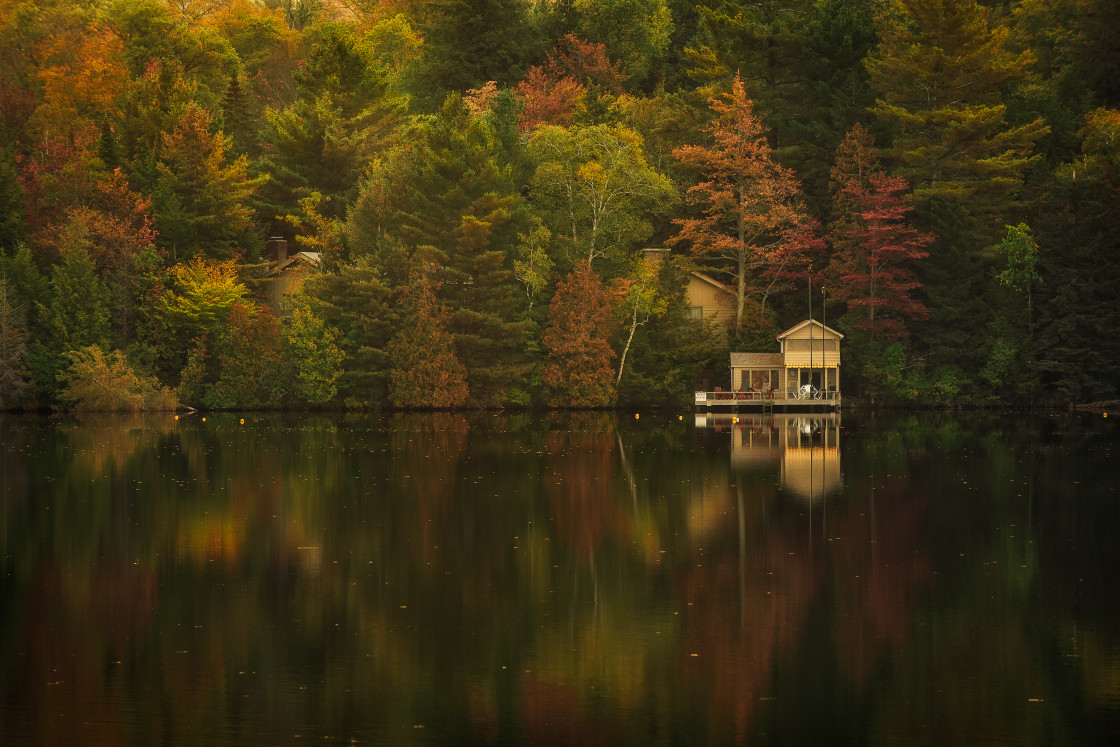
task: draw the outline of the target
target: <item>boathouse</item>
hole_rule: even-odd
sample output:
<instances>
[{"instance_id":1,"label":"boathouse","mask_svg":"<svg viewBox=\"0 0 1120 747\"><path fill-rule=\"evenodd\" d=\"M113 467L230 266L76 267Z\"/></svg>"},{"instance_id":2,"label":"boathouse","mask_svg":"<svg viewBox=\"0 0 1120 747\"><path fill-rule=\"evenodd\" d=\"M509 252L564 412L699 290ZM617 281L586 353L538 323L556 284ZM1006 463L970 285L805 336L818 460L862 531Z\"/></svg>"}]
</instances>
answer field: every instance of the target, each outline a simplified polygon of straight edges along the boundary
<instances>
[{"instance_id":1,"label":"boathouse","mask_svg":"<svg viewBox=\"0 0 1120 747\"><path fill-rule=\"evenodd\" d=\"M732 352L730 356L730 389L725 391L720 386L711 392L696 392L697 408L744 409L838 409L840 402L840 343L844 335L813 319L807 319L776 336L780 351L773 353Z\"/></svg>"}]
</instances>

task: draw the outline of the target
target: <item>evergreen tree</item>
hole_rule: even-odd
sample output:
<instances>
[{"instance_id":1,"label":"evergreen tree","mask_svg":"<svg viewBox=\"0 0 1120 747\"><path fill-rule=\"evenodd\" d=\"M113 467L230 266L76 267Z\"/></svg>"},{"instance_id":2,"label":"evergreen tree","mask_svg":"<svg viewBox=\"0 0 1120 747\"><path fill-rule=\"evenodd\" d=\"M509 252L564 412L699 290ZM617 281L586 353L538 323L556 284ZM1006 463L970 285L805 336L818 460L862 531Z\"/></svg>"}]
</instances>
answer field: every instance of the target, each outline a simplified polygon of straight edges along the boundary
<instances>
[{"instance_id":1,"label":"evergreen tree","mask_svg":"<svg viewBox=\"0 0 1120 747\"><path fill-rule=\"evenodd\" d=\"M0 410L13 408L21 404L29 385L27 367L27 348L23 310L15 304L14 294L9 292L8 281L5 275L0 272Z\"/></svg>"},{"instance_id":2,"label":"evergreen tree","mask_svg":"<svg viewBox=\"0 0 1120 747\"><path fill-rule=\"evenodd\" d=\"M243 155L230 162L226 159L231 140L222 133L210 132L210 115L200 108L192 106L185 110L175 130L164 138L157 166L159 180L154 201L161 243L170 249L176 259L187 261L201 255L212 259L239 258L259 246L260 241L251 206L252 197L264 180L248 176L248 159Z\"/></svg>"},{"instance_id":3,"label":"evergreen tree","mask_svg":"<svg viewBox=\"0 0 1120 747\"><path fill-rule=\"evenodd\" d=\"M218 332L211 352L217 358L218 378L206 391L202 401L206 406L219 409L240 408L272 408L278 405L285 390L281 335L278 322L267 305L258 307L242 300L232 304L225 326Z\"/></svg>"},{"instance_id":4,"label":"evergreen tree","mask_svg":"<svg viewBox=\"0 0 1120 747\"><path fill-rule=\"evenodd\" d=\"M492 80L502 84L510 84L520 78L530 36L527 23L526 4L520 0L430 0L418 9L418 29L424 39L423 58L420 64L421 95L427 95L432 103L437 105L449 93L462 93Z\"/></svg>"},{"instance_id":5,"label":"evergreen tree","mask_svg":"<svg viewBox=\"0 0 1120 747\"><path fill-rule=\"evenodd\" d=\"M312 310L311 300L301 291L290 298L282 328L283 356L286 372L285 376L288 390L298 401L313 405L320 405L333 400L337 393L337 384L345 357L344 353L337 343L339 333L329 326Z\"/></svg>"},{"instance_id":6,"label":"evergreen tree","mask_svg":"<svg viewBox=\"0 0 1120 747\"><path fill-rule=\"evenodd\" d=\"M351 237L382 248L378 255L384 263L388 247L401 247L433 270L433 279L440 284L439 297L451 310L451 327L459 360L467 367L472 403L485 406L525 401L518 381L528 369L522 344L526 324L520 318L519 290L513 272L513 256L518 228L514 220L519 199L510 181L510 169L498 166L499 144L489 123L483 118L471 117L457 96L451 96L437 114L423 119L407 146L394 153L380 176L393 175L391 183L376 178L367 183L359 208L351 213ZM353 252L364 251L362 245L352 245Z\"/></svg>"},{"instance_id":7,"label":"evergreen tree","mask_svg":"<svg viewBox=\"0 0 1120 747\"><path fill-rule=\"evenodd\" d=\"M37 313L45 333L43 339L36 339L31 346L29 363L39 394L51 395L55 389L57 376L67 364L66 353L93 345L105 350L110 346L109 292L97 274L96 268L85 244L80 242L63 249L60 263L54 266L51 273L49 301L37 304Z\"/></svg>"},{"instance_id":8,"label":"evergreen tree","mask_svg":"<svg viewBox=\"0 0 1120 747\"><path fill-rule=\"evenodd\" d=\"M813 0L704 0L695 5L700 18L700 32L686 52L692 64L689 74L709 96L723 89L737 74L750 88L759 115L770 132L775 152L781 154L793 144L788 121L802 117L808 100L801 94L806 74L804 51L806 22L811 16Z\"/></svg>"},{"instance_id":9,"label":"evergreen tree","mask_svg":"<svg viewBox=\"0 0 1120 747\"><path fill-rule=\"evenodd\" d=\"M0 254L12 253L23 237L24 198L22 187L19 180L13 156L6 148L0 145Z\"/></svg>"},{"instance_id":10,"label":"evergreen tree","mask_svg":"<svg viewBox=\"0 0 1120 747\"><path fill-rule=\"evenodd\" d=\"M807 203L812 213L827 219L829 174L828 167L845 134L864 117L874 98L863 61L877 41L873 11L876 0L820 0L809 8L802 39L805 63L804 78L795 85L789 98L804 101L804 114L788 118L787 124L791 147L788 153L778 152L778 159L796 171L804 185Z\"/></svg>"},{"instance_id":11,"label":"evergreen tree","mask_svg":"<svg viewBox=\"0 0 1120 747\"><path fill-rule=\"evenodd\" d=\"M338 393L348 407L372 407L381 405L387 396L389 367L387 348L397 329L399 312L395 309L393 289L388 285L370 257L360 257L353 262L339 265L335 271L315 273L305 281L304 290L313 314L338 335L336 342L343 352L342 371L337 381Z\"/></svg>"},{"instance_id":12,"label":"evergreen tree","mask_svg":"<svg viewBox=\"0 0 1120 747\"><path fill-rule=\"evenodd\" d=\"M328 217L341 218L350 202L356 197L362 172L391 140L405 107L404 99L390 89L387 72L359 43L354 31L342 24L327 24L316 28L307 60L295 76L299 87L297 100L283 110L268 113L268 153L260 165L272 180L261 192L260 209L273 223L271 231L281 230L276 217L298 214L298 200L316 191L329 199L323 210Z\"/></svg>"},{"instance_id":13,"label":"evergreen tree","mask_svg":"<svg viewBox=\"0 0 1120 747\"><path fill-rule=\"evenodd\" d=\"M1037 288L1036 334L1030 357L1035 359L1041 384L1052 399L1058 402L1090 402L1120 397L1120 337L1110 332L1120 323L1120 305L1116 301L1116 288L1120 286L1120 239L1115 228L1120 220L1120 110L1102 109L1090 113L1081 132L1083 145L1078 159L1059 168L1037 219L1038 273L1044 280Z\"/></svg>"},{"instance_id":14,"label":"evergreen tree","mask_svg":"<svg viewBox=\"0 0 1120 747\"><path fill-rule=\"evenodd\" d=\"M897 14L885 13L879 17L880 47L867 64L873 86L880 96L874 107L875 115L897 128L891 153L897 175L905 176L913 185L915 204L921 207L936 198L964 206L979 246L991 239L1023 178L1024 170L1036 156L1032 155L1033 143L1048 130L1040 119L1019 125L1007 122L1002 89L1023 79L1030 61L1029 55L1009 52L1007 28L988 26L989 13L974 0L900 0L889 7L897 9Z\"/></svg>"}]
</instances>

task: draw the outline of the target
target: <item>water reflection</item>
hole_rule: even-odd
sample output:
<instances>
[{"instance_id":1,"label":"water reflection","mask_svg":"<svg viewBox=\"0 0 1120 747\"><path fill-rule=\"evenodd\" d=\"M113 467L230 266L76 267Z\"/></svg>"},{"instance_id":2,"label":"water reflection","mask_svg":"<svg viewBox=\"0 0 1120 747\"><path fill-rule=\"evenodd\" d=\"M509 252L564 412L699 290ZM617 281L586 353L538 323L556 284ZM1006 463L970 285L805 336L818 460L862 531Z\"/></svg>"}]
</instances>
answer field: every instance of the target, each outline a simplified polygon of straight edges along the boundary
<instances>
[{"instance_id":1,"label":"water reflection","mask_svg":"<svg viewBox=\"0 0 1120 747\"><path fill-rule=\"evenodd\" d=\"M754 414L698 413L695 417L697 427L708 428L718 432L729 431L731 443L731 465L738 468L771 463L780 464L781 486L803 502L817 502L838 492L842 487L840 453L840 414Z\"/></svg>"},{"instance_id":2,"label":"water reflection","mask_svg":"<svg viewBox=\"0 0 1120 747\"><path fill-rule=\"evenodd\" d=\"M1117 733L1120 611L1114 591L1120 486L1113 466L1118 437L1112 424L948 416L869 418L809 415L685 421L674 415L440 414L403 416L215 416L187 418L0 419L0 744L287 744L309 740L383 744L593 744L906 743L1093 744Z\"/></svg>"}]
</instances>

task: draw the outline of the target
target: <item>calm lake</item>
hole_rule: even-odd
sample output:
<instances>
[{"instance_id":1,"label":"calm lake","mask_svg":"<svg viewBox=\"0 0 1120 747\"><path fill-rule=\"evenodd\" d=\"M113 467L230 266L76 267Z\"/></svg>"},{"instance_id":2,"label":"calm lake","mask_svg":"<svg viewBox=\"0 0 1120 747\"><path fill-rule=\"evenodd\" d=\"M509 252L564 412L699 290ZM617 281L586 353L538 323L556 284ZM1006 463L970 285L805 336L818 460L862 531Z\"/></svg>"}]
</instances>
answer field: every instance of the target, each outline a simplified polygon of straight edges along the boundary
<instances>
[{"instance_id":1,"label":"calm lake","mask_svg":"<svg viewBox=\"0 0 1120 747\"><path fill-rule=\"evenodd\" d=\"M34 745L562 744L569 745L893 744L1096 745L1120 739L1120 415L905 414L708 417L688 413L624 414L218 415L61 418L0 417L0 689L0 744Z\"/></svg>"}]
</instances>

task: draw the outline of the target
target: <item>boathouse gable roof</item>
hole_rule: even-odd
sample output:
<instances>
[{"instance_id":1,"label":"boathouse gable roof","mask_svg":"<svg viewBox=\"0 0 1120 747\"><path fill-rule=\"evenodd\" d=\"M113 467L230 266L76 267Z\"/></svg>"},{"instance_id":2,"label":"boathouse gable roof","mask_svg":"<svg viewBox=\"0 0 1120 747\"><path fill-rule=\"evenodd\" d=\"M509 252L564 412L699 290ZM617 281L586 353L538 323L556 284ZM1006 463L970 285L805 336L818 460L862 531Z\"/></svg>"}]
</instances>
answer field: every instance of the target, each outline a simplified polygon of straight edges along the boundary
<instances>
[{"instance_id":1,"label":"boathouse gable roof","mask_svg":"<svg viewBox=\"0 0 1120 747\"><path fill-rule=\"evenodd\" d=\"M813 319L808 319L796 325L777 335L776 339L780 341L787 337L794 335L810 325L811 325L828 333L838 339L843 339L845 335Z\"/></svg>"}]
</instances>

